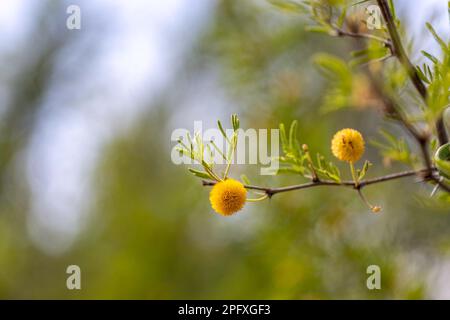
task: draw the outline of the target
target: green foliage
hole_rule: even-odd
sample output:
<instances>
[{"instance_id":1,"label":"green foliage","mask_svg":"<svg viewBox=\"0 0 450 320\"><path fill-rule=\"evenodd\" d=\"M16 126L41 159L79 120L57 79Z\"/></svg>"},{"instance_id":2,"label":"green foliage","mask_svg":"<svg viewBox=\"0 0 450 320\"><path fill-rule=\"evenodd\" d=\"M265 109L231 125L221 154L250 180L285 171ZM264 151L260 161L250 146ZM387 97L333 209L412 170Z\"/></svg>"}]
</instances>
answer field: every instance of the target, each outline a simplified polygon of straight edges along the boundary
<instances>
[{"instance_id":1,"label":"green foliage","mask_svg":"<svg viewBox=\"0 0 450 320\"><path fill-rule=\"evenodd\" d=\"M289 128L289 133L287 136L284 124L280 124L280 137L282 145L283 155L276 159L281 165L276 174L295 174L311 180L317 176L320 178L330 179L337 182L341 182L341 177L339 169L331 162L326 160L325 157L317 153L315 163L312 159L307 145L301 146L297 136L297 130L298 122L293 120Z\"/></svg>"},{"instance_id":2,"label":"green foliage","mask_svg":"<svg viewBox=\"0 0 450 320\"><path fill-rule=\"evenodd\" d=\"M290 0L268 0L272 5L281 10L290 13L297 13L295 14L301 13L303 14L308 12L308 8L304 3Z\"/></svg>"},{"instance_id":3,"label":"green foliage","mask_svg":"<svg viewBox=\"0 0 450 320\"><path fill-rule=\"evenodd\" d=\"M238 140L238 131L240 124L239 120L236 114L232 114L231 117L231 123L233 130L232 136L228 136L220 121L217 122L218 127L226 142L225 153L216 145L214 141L210 141L205 144L198 132L194 134L194 139L188 132L186 136L187 144L183 142L182 137L178 141L178 145L176 149L183 155L198 163L203 167L204 171L200 171L189 167L189 170L193 175L199 178L219 181L227 178L229 168L230 168L234 155ZM226 162L227 166L222 179L218 174L214 172L215 162L214 163L215 153L218 153Z\"/></svg>"},{"instance_id":4,"label":"green foliage","mask_svg":"<svg viewBox=\"0 0 450 320\"><path fill-rule=\"evenodd\" d=\"M342 81L346 80L351 77L351 71L343 60L335 56L329 54L321 53L314 56L314 61L320 68L320 69L325 76L333 80L338 81Z\"/></svg>"},{"instance_id":5,"label":"green foliage","mask_svg":"<svg viewBox=\"0 0 450 320\"><path fill-rule=\"evenodd\" d=\"M417 164L418 158L415 154L412 153L408 145L403 137L398 137L382 129L380 133L383 138L381 142L372 139L371 144L379 148L384 158L389 162L393 161L397 161L408 165L413 166Z\"/></svg>"},{"instance_id":6,"label":"green foliage","mask_svg":"<svg viewBox=\"0 0 450 320\"><path fill-rule=\"evenodd\" d=\"M417 66L418 73L421 79L428 84L428 95L427 104L429 108L426 111L426 117L430 122L436 119L449 104L450 94L450 45L445 42L435 31L431 24L427 23L427 28L441 48L441 52L442 58L440 59L425 51L421 53L428 59L431 64L423 64L422 68Z\"/></svg>"},{"instance_id":7,"label":"green foliage","mask_svg":"<svg viewBox=\"0 0 450 320\"><path fill-rule=\"evenodd\" d=\"M324 97L322 109L327 112L351 106L350 99L353 82L353 75L351 70L343 60L335 56L328 54L321 53L314 56L314 63L318 66L320 71L330 82L331 86Z\"/></svg>"},{"instance_id":8,"label":"green foliage","mask_svg":"<svg viewBox=\"0 0 450 320\"><path fill-rule=\"evenodd\" d=\"M330 179L336 182L340 183L341 181L341 175L339 170L337 166L335 165L330 161L326 161L325 157L319 154L317 154L316 159L317 157L316 166L314 163L311 165L318 174L319 178L323 178Z\"/></svg>"},{"instance_id":9,"label":"green foliage","mask_svg":"<svg viewBox=\"0 0 450 320\"><path fill-rule=\"evenodd\" d=\"M286 173L299 174L303 176L307 173L307 168L305 167L306 155L302 152L299 141L298 142L296 131L297 133L297 121L293 121L291 124L288 135L286 134L286 130L284 124L279 125L281 143L283 152L283 156L276 159L280 162L281 166L276 173L281 174Z\"/></svg>"},{"instance_id":10,"label":"green foliage","mask_svg":"<svg viewBox=\"0 0 450 320\"><path fill-rule=\"evenodd\" d=\"M450 143L447 143L439 148L436 153L434 158L436 165L437 168L441 174L442 177L447 183L450 182Z\"/></svg>"},{"instance_id":11,"label":"green foliage","mask_svg":"<svg viewBox=\"0 0 450 320\"><path fill-rule=\"evenodd\" d=\"M366 160L363 165L362 169L358 169L357 172L357 177L358 181L362 181L366 175L369 169L372 165L373 164Z\"/></svg>"},{"instance_id":12,"label":"green foliage","mask_svg":"<svg viewBox=\"0 0 450 320\"><path fill-rule=\"evenodd\" d=\"M350 60L350 66L359 66L383 60L389 57L391 57L391 53L389 48L387 48L384 44L377 41L369 41L366 48L354 51L351 52L352 60Z\"/></svg>"}]
</instances>

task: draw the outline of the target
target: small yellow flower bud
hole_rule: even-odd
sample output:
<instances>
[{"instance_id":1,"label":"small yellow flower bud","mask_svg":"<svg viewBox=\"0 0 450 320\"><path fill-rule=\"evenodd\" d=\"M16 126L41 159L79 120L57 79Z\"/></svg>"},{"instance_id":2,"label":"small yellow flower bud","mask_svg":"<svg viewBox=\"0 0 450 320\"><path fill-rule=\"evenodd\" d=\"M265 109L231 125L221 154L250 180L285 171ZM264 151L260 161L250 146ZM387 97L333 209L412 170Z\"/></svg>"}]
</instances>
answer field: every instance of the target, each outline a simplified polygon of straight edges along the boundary
<instances>
[{"instance_id":1,"label":"small yellow flower bud","mask_svg":"<svg viewBox=\"0 0 450 320\"><path fill-rule=\"evenodd\" d=\"M374 213L378 213L383 209L379 206L373 206L371 209L372 212Z\"/></svg>"}]
</instances>

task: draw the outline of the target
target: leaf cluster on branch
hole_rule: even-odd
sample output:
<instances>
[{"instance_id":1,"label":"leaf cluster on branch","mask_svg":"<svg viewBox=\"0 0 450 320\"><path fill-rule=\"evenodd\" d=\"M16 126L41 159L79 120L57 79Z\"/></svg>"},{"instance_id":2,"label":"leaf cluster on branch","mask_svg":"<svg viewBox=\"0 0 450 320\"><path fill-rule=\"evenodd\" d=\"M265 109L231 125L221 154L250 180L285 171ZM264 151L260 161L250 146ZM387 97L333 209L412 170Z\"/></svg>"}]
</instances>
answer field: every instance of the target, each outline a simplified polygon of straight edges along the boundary
<instances>
[{"instance_id":1,"label":"leaf cluster on branch","mask_svg":"<svg viewBox=\"0 0 450 320\"><path fill-rule=\"evenodd\" d=\"M332 0L312 0L299 2L287 0L270 0L272 4L281 9L306 15L312 23L307 27L310 31L322 33L335 37L352 39L353 50L349 53L350 62L323 52L314 56L314 62L323 75L329 80L330 87L323 101L323 110L330 111L349 107L362 108L373 107L380 111L388 121L394 121L404 129L405 136L398 137L385 130L381 131L382 140L371 139L371 145L378 147L386 161L398 161L410 166L410 170L372 178L365 178L372 164L366 160L360 168L355 168L354 163L364 154L364 138L357 130L344 129L335 134L331 146L333 153L338 159L349 163L352 180L344 180L339 167L319 153L312 153L309 146L297 138L297 121L293 121L288 131L283 123L279 127L283 154L275 160L282 164L275 174L291 173L309 181L304 183L278 188L265 187L252 185L246 176L241 177L242 183L228 177L238 136L239 121L236 115L232 116L233 135L228 136L219 121L218 126L228 145L224 154L211 142L205 145L201 139L188 138L188 145L180 141L180 152L200 163L204 170L189 169L193 174L202 179L205 186L213 186L211 193L211 203L214 208L241 208L245 190L254 192L260 196L246 201L261 201L279 193L322 186L348 187L353 188L374 213L382 209L369 203L361 190L367 186L406 177L415 176L421 181L435 185L433 194L439 190L444 194L450 192L450 146L445 126L446 116L450 120L449 98L450 92L450 45L439 36L430 23L425 26L439 45L441 56L437 57L426 51L420 51L428 62L418 66L413 65L400 36L402 26L397 18L393 1L377 0L383 21L379 30L370 31L358 15L349 13L356 7L365 5L368 0L350 4L346 1ZM204 159L205 148L212 155L213 148L222 155L227 165L224 174L216 173L212 164ZM235 182L240 183L243 189L237 188ZM235 212L220 210L228 215ZM420 150L416 155L414 149ZM195 147L193 141L197 139Z\"/></svg>"}]
</instances>

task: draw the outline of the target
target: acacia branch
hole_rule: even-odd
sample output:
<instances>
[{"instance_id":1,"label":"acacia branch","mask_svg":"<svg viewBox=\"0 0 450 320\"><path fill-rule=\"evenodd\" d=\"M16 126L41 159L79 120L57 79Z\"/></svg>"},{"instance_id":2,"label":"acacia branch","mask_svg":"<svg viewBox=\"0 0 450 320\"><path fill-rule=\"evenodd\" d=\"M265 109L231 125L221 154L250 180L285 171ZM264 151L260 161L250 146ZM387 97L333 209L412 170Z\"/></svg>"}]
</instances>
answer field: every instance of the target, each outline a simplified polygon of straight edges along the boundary
<instances>
[{"instance_id":1,"label":"acacia branch","mask_svg":"<svg viewBox=\"0 0 450 320\"><path fill-rule=\"evenodd\" d=\"M395 100L388 94L382 94L383 92L382 87L378 80L375 76L369 72L369 76L374 86L374 89L377 91L378 95L382 96L387 109L391 116L395 117L406 129L417 142L420 148L425 164L428 171L429 180L433 181L440 186L440 188L450 193L450 187L442 181L438 173L433 167L429 151L429 141L430 137L428 133L422 130L417 129L407 118L402 111L398 106Z\"/></svg>"},{"instance_id":2,"label":"acacia branch","mask_svg":"<svg viewBox=\"0 0 450 320\"><path fill-rule=\"evenodd\" d=\"M413 84L425 102L427 98L427 90L424 84L420 78L415 67L411 62L403 46L393 17L388 4L386 0L376 0L379 6L387 26L387 28L391 38L392 46L391 50L393 55L396 56L407 72ZM435 124L437 135L440 145L442 145L448 142L448 138L446 133L442 115L441 117L440 115Z\"/></svg>"},{"instance_id":3,"label":"acacia branch","mask_svg":"<svg viewBox=\"0 0 450 320\"><path fill-rule=\"evenodd\" d=\"M427 99L427 89L419 76L416 69L411 62L403 46L393 17L388 4L386 0L377 0L391 38L393 49L392 54L396 56L407 72L413 84L425 102ZM442 182L438 174L436 174L431 171L432 165L428 147L429 140L429 136L416 130L414 126L397 110L397 114L400 118L399 120L404 124L408 131L412 134L419 144L426 165L431 175L431 179L439 185L443 189L448 192L450 192L450 187ZM448 138L446 133L442 115L440 115L435 124L439 144L442 145L448 142Z\"/></svg>"},{"instance_id":4,"label":"acacia branch","mask_svg":"<svg viewBox=\"0 0 450 320\"><path fill-rule=\"evenodd\" d=\"M348 187L353 189L360 190L367 186L392 180L399 179L405 177L414 176L418 176L426 180L431 179L433 172L430 176L430 172L428 168L401 172L378 177L376 178L363 180L359 182L357 186L356 186L354 181L350 181L350 180L338 182L330 180L326 180L314 181L302 184L295 185L283 187L273 188L260 186L250 185L244 185L245 189L253 190L262 191L270 197L274 195L274 194L292 191L317 187L322 186ZM218 182L212 181L207 181L205 180L202 182L204 186L213 186ZM433 167L433 171L435 170Z\"/></svg>"}]
</instances>

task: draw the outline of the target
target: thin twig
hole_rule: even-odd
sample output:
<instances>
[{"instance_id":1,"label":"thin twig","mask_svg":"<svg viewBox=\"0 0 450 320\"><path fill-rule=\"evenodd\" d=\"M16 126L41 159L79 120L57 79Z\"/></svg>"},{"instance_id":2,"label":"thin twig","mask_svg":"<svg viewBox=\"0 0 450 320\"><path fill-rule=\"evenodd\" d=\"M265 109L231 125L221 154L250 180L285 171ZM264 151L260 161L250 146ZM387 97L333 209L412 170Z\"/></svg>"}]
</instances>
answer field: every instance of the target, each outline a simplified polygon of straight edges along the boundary
<instances>
[{"instance_id":1,"label":"thin twig","mask_svg":"<svg viewBox=\"0 0 450 320\"><path fill-rule=\"evenodd\" d=\"M380 63L385 61L393 57L395 57L390 53L385 56L375 59L373 59L364 63L361 64L361 66L364 66L369 65L375 63Z\"/></svg>"},{"instance_id":2,"label":"thin twig","mask_svg":"<svg viewBox=\"0 0 450 320\"><path fill-rule=\"evenodd\" d=\"M332 25L333 29L336 31L336 35L340 37L344 37L344 36L348 37L365 39L378 41L378 42L382 43L386 47L390 49L393 54L393 52L394 48L392 43L389 39L385 39L371 34L365 33L357 33L345 30L336 26Z\"/></svg>"},{"instance_id":3,"label":"thin twig","mask_svg":"<svg viewBox=\"0 0 450 320\"><path fill-rule=\"evenodd\" d=\"M274 194L310 188L322 186L326 186L347 187L359 190L365 187L370 185L411 176L418 176L422 177L426 180L430 178L429 173L429 169L415 170L401 172L378 177L377 178L362 180L356 187L354 181L344 181L338 182L330 180L322 180L315 182L310 182L302 184L295 185L283 187L273 188L260 186L250 185L244 185L245 188L251 190L256 190L265 192L269 197L273 196ZM213 186L218 182L212 181L208 181L204 180L203 183L204 186ZM435 170L433 167L433 171Z\"/></svg>"}]
</instances>

